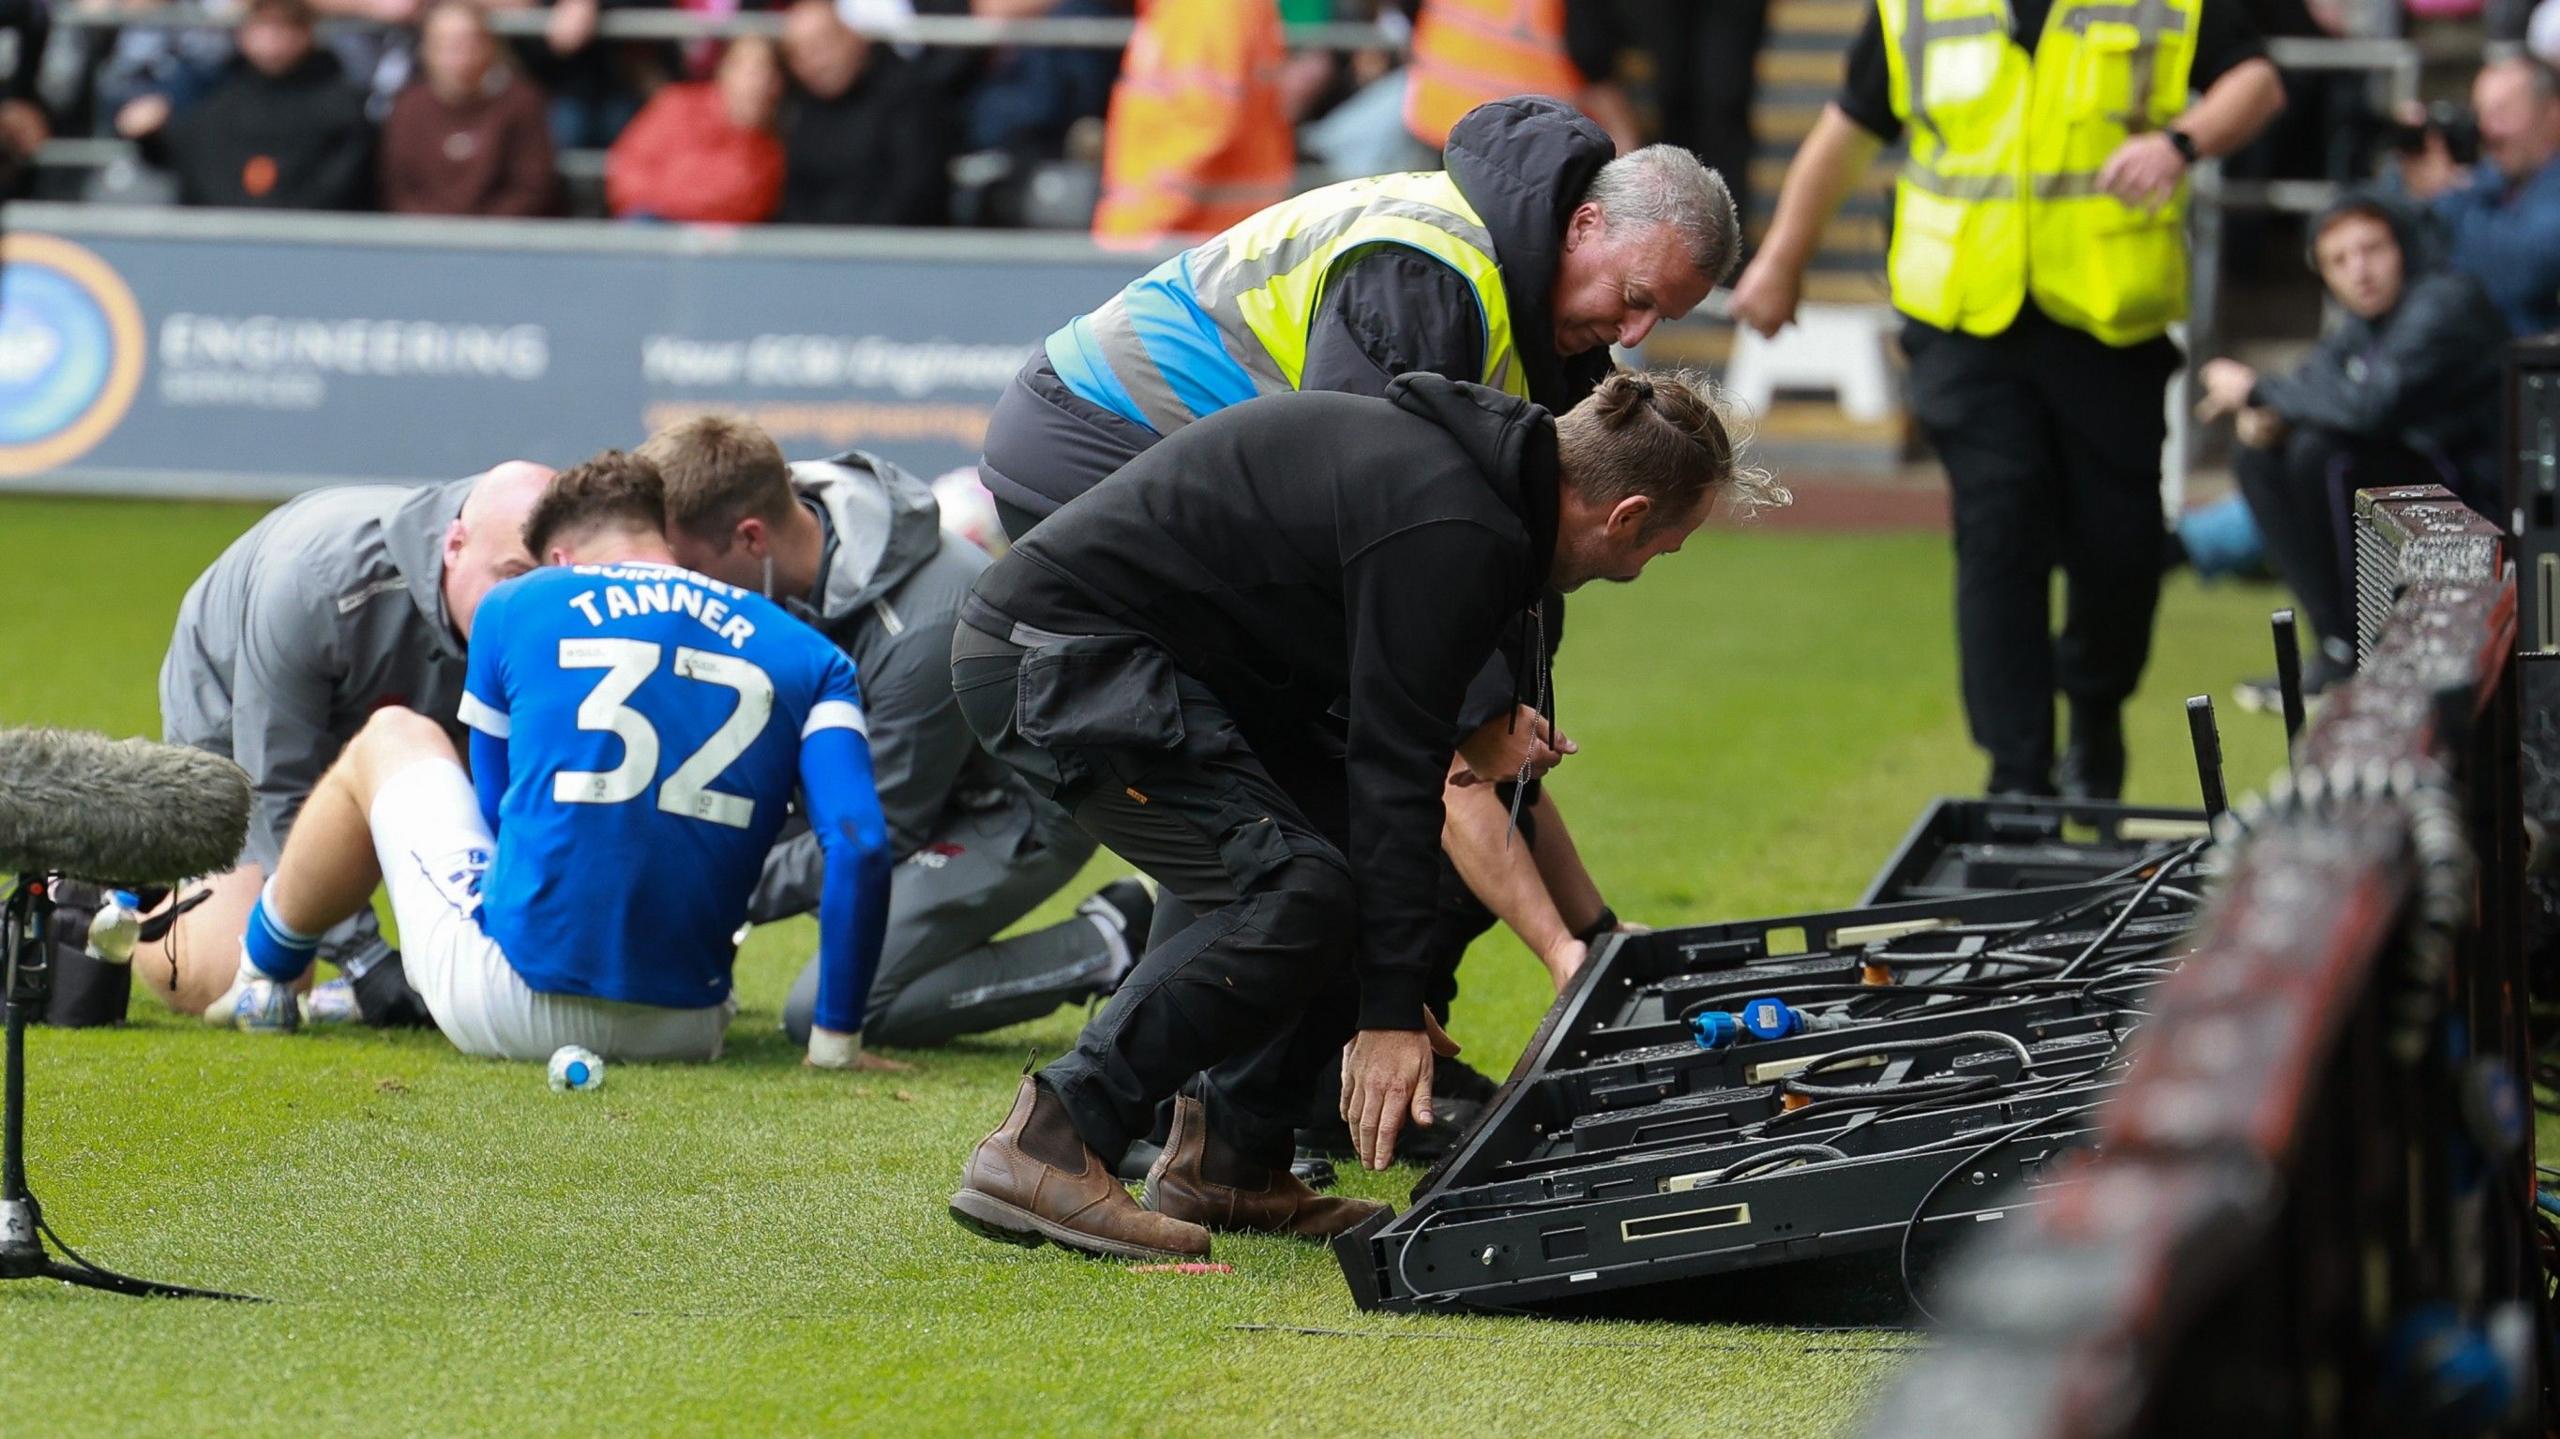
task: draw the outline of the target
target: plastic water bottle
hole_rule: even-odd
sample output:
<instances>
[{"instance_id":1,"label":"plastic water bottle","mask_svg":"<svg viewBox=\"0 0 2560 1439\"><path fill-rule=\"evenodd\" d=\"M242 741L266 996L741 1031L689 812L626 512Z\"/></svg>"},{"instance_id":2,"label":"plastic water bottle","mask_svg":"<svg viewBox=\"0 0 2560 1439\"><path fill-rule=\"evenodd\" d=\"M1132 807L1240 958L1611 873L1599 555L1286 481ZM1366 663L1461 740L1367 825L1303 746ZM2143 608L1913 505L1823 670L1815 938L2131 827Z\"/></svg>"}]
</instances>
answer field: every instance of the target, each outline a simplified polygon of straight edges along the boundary
<instances>
[{"instance_id":1,"label":"plastic water bottle","mask_svg":"<svg viewBox=\"0 0 2560 1439\"><path fill-rule=\"evenodd\" d=\"M92 917L86 947L87 956L107 963L120 965L129 964L132 951L138 941L141 919L139 897L128 891L110 890L106 900Z\"/></svg>"},{"instance_id":2,"label":"plastic water bottle","mask_svg":"<svg viewBox=\"0 0 2560 1439\"><path fill-rule=\"evenodd\" d=\"M555 1092L586 1091L600 1088L604 1081L604 1062L594 1051L578 1045L565 1045L558 1049L548 1063L548 1077L550 1086Z\"/></svg>"}]
</instances>

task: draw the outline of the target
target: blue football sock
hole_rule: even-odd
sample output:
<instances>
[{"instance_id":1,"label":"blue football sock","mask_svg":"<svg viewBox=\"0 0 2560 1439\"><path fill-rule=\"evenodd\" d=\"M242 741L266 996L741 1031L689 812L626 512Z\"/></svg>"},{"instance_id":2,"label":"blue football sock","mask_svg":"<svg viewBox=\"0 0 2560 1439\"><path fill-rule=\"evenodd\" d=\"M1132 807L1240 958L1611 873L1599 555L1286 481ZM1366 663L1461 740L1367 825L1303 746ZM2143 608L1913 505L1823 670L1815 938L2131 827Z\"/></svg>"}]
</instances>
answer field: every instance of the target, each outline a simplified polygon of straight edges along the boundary
<instances>
[{"instance_id":1,"label":"blue football sock","mask_svg":"<svg viewBox=\"0 0 2560 1439\"><path fill-rule=\"evenodd\" d=\"M312 966L320 936L303 934L284 925L272 910L272 879L251 911L244 936L244 950L257 969L271 979L282 982L297 979Z\"/></svg>"}]
</instances>

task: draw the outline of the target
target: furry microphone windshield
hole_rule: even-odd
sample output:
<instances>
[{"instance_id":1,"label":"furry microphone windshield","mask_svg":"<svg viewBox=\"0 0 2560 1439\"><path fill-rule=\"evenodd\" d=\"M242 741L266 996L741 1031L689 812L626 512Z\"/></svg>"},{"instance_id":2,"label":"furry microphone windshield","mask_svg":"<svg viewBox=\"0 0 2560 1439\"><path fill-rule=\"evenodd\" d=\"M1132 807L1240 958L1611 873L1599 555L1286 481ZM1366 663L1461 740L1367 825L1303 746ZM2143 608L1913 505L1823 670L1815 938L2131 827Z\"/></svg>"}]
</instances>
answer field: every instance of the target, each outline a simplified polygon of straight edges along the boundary
<instances>
[{"instance_id":1,"label":"furry microphone windshield","mask_svg":"<svg viewBox=\"0 0 2560 1439\"><path fill-rule=\"evenodd\" d=\"M247 775L228 759L191 749L139 739L117 741L85 732L54 729L0 729L0 869L17 873L60 873L102 883L135 885L174 881L231 869L245 841L252 794Z\"/></svg>"}]
</instances>

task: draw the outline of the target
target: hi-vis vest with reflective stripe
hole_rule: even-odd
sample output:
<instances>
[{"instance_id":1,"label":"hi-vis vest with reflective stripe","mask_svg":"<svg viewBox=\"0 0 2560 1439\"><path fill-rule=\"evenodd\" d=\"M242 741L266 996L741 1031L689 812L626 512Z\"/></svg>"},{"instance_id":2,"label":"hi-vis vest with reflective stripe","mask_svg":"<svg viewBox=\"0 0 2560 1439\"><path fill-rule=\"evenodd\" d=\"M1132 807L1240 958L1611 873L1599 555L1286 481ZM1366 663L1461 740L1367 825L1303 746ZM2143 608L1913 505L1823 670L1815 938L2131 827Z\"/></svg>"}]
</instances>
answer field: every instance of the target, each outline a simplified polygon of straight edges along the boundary
<instances>
[{"instance_id":1,"label":"hi-vis vest with reflective stripe","mask_svg":"<svg viewBox=\"0 0 2560 1439\"><path fill-rule=\"evenodd\" d=\"M1438 259L1463 277L1475 293L1483 333L1484 372L1466 378L1526 399L1528 392L1513 342L1507 299L1488 229L1446 172L1415 172L1350 181L1308 192L1266 210L1161 264L1092 312L1068 323L1045 340L1045 355L1070 392L1161 435L1219 409L1262 395L1296 389L1305 367L1308 331L1336 265L1356 250L1384 245L1401 246Z\"/></svg>"},{"instance_id":2,"label":"hi-vis vest with reflective stripe","mask_svg":"<svg viewBox=\"0 0 2560 1439\"><path fill-rule=\"evenodd\" d=\"M1416 21L1404 116L1408 131L1426 143L1442 147L1456 121L1479 104L1522 94L1542 94L1573 102L1581 88L1581 77L1565 50L1565 0L1426 0Z\"/></svg>"},{"instance_id":3,"label":"hi-vis vest with reflective stripe","mask_svg":"<svg viewBox=\"0 0 2560 1439\"><path fill-rule=\"evenodd\" d=\"M2162 127L2186 106L2200 0L2056 0L2032 56L2011 40L2006 0L1879 0L1894 113L1905 122L1909 157L1898 181L1889 270L1895 307L1926 323L1988 336L2008 328L2029 295L2051 318L2119 346L2155 337L2185 313L2189 280L2183 230L2185 186L2160 210L2136 210L2096 189L2099 170L2129 134Z\"/></svg>"}]
</instances>

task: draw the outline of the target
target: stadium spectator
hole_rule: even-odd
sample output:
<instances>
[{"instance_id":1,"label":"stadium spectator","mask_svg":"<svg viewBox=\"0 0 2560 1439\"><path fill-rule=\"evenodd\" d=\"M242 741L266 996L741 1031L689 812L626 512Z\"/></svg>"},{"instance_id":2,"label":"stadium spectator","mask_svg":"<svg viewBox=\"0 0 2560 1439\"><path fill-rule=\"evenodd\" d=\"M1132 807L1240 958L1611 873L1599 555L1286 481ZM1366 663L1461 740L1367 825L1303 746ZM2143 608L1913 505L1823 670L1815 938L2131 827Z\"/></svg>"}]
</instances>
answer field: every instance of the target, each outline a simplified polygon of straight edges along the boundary
<instances>
[{"instance_id":1,"label":"stadium spectator","mask_svg":"<svg viewBox=\"0 0 2560 1439\"><path fill-rule=\"evenodd\" d=\"M511 216L547 215L556 209L557 189L553 153L542 96L504 60L478 6L469 0L442 0L424 18L419 45L420 76L399 94L384 128L381 168L383 209L397 213Z\"/></svg>"},{"instance_id":2,"label":"stadium spectator","mask_svg":"<svg viewBox=\"0 0 2560 1439\"><path fill-rule=\"evenodd\" d=\"M180 202L193 205L321 210L363 209L372 203L373 129L365 114L365 90L349 80L339 58L314 44L314 13L308 0L250 0L236 35L236 56L199 99L179 110L166 94L148 94L131 101L117 115L118 132L141 142L150 158L165 162L177 179Z\"/></svg>"},{"instance_id":3,"label":"stadium spectator","mask_svg":"<svg viewBox=\"0 0 2560 1439\"><path fill-rule=\"evenodd\" d=\"M1101 197L1092 226L1097 240L1130 245L1151 244L1167 234L1200 235L1222 230L1287 197L1294 176L1295 149L1280 82L1286 52L1274 0L1145 0L1110 100Z\"/></svg>"},{"instance_id":4,"label":"stadium spectator","mask_svg":"<svg viewBox=\"0 0 2560 1439\"><path fill-rule=\"evenodd\" d=\"M49 37L50 17L42 0L0 0L0 33L8 47L8 74L0 82L0 188L14 182L19 169L51 136L51 123L39 98L38 83Z\"/></svg>"},{"instance_id":5,"label":"stadium spectator","mask_svg":"<svg viewBox=\"0 0 2560 1439\"><path fill-rule=\"evenodd\" d=\"M613 145L607 163L607 199L616 217L685 222L749 224L771 219L780 201L784 182L784 151L772 130L781 91L780 68L771 42L753 37L734 40L722 57L713 82L677 82L661 88Z\"/></svg>"},{"instance_id":6,"label":"stadium spectator","mask_svg":"<svg viewBox=\"0 0 2560 1439\"><path fill-rule=\"evenodd\" d=\"M1574 104L1602 126L1622 154L1641 144L1633 108L1611 79L1614 52L1597 6L1568 6L1567 0L1423 0L1416 21L1404 116L1410 135L1434 149L1444 146L1457 120L1481 104L1517 95L1548 95Z\"/></svg>"},{"instance_id":7,"label":"stadium spectator","mask_svg":"<svg viewBox=\"0 0 2560 1439\"><path fill-rule=\"evenodd\" d=\"M2445 269L2429 248L2422 221L2387 198L2356 195L2323 212L2312 226L2312 260L2344 318L2290 374L2262 375L2228 357L2211 360L2201 368L2200 420L2234 416L2240 440L2233 466L2277 573L2298 596L2320 643L2303 675L2306 690L2315 693L2353 668L2351 497L2356 489L2412 483L2444 483L2478 507L2495 508L2499 380L2507 326L2475 278ZM2275 696L2272 680L2242 688L2243 705L2266 708Z\"/></svg>"},{"instance_id":8,"label":"stadium spectator","mask_svg":"<svg viewBox=\"0 0 2560 1439\"><path fill-rule=\"evenodd\" d=\"M74 34L108 52L99 66L93 95L99 125L104 133L125 104L150 93L164 95L179 109L202 93L221 72L233 53L233 30L225 25L176 26L142 20L112 29L82 29ZM350 78L368 90L368 118L380 118L411 71L414 45L410 29L424 8L419 0L313 0L314 19L352 21L321 36L321 43L339 58ZM185 9L226 21L242 12L242 0L180 0ZM172 8L172 0L79 0L80 8L148 11ZM56 91L58 100L78 100L77 92Z\"/></svg>"},{"instance_id":9,"label":"stadium spectator","mask_svg":"<svg viewBox=\"0 0 2560 1439\"><path fill-rule=\"evenodd\" d=\"M2480 164L2466 171L2454 161L2442 134L2429 134L2425 148L2404 160L2399 174L2407 192L2432 204L2434 215L2450 234L2450 266L2479 279L2516 334L2536 334L2560 328L2560 72L2540 60L2520 56L2487 65L2472 87L2482 150Z\"/></svg>"},{"instance_id":10,"label":"stadium spectator","mask_svg":"<svg viewBox=\"0 0 2560 1439\"><path fill-rule=\"evenodd\" d=\"M367 92L367 117L377 122L387 116L392 101L409 80L416 66L416 29L433 0L312 0L312 8L320 19L353 21L322 36L322 44L339 58L349 78Z\"/></svg>"},{"instance_id":11,"label":"stadium spectator","mask_svg":"<svg viewBox=\"0 0 2560 1439\"><path fill-rule=\"evenodd\" d=\"M1430 168L1440 162L1437 152L1411 135L1401 121L1410 71L1403 65L1403 43L1410 40L1411 14L1419 0L1341 0L1339 20L1371 20L1398 42L1395 48L1365 49L1339 58L1341 77L1350 89L1311 117L1302 117L1297 138L1302 154L1336 180Z\"/></svg>"},{"instance_id":12,"label":"stadium spectator","mask_svg":"<svg viewBox=\"0 0 2560 1439\"><path fill-rule=\"evenodd\" d=\"M790 78L779 121L785 159L783 196L778 219L784 223L923 226L943 224L948 218L951 116L944 97L925 70L848 28L830 0L800 0L785 13L782 54Z\"/></svg>"},{"instance_id":13,"label":"stadium spectator","mask_svg":"<svg viewBox=\"0 0 2560 1439\"><path fill-rule=\"evenodd\" d=\"M114 32L95 71L92 94L97 134L118 133L117 122L128 105L147 96L161 96L175 109L197 100L219 75L234 53L232 30L214 26L178 28L133 23ZM214 0L203 7L209 15L226 16L238 12L237 0ZM67 38L93 44L101 32L70 31ZM164 8L170 0L142 0L143 7Z\"/></svg>"},{"instance_id":14,"label":"stadium spectator","mask_svg":"<svg viewBox=\"0 0 2560 1439\"><path fill-rule=\"evenodd\" d=\"M1112 49L1020 46L995 50L968 97L965 125L966 146L972 151L1005 151L1034 158L1061 154L1064 138L1077 121L1103 116L1120 57ZM1128 7L1107 0L970 0L969 13L982 19L1103 18L1126 14Z\"/></svg>"},{"instance_id":15,"label":"stadium spectator","mask_svg":"<svg viewBox=\"0 0 2560 1439\"><path fill-rule=\"evenodd\" d=\"M542 44L528 49L530 70L550 98L549 117L555 144L564 149L602 148L613 143L641 107L641 98L672 78L673 60L663 45L634 42L605 42L598 39L599 20L606 0L551 0ZM628 0L629 8L641 8L647 0ZM625 8L626 0L616 0L612 8Z\"/></svg>"}]
</instances>

